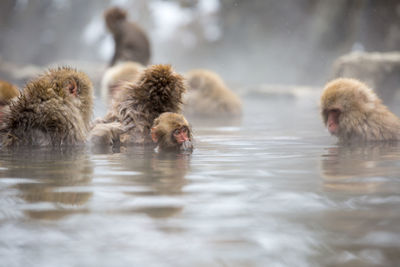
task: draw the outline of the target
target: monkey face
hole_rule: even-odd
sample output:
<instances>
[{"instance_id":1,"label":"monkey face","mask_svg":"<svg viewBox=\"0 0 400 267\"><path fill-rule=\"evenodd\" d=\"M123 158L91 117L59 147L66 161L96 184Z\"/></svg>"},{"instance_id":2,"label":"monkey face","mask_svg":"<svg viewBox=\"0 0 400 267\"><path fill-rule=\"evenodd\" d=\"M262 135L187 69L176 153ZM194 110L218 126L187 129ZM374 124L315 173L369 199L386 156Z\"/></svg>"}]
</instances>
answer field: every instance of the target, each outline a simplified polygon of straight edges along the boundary
<instances>
[{"instance_id":1,"label":"monkey face","mask_svg":"<svg viewBox=\"0 0 400 267\"><path fill-rule=\"evenodd\" d=\"M339 131L339 118L341 113L340 109L332 109L324 112L326 115L325 114L326 120L326 125L327 127L329 132L333 135L337 135Z\"/></svg>"},{"instance_id":2,"label":"monkey face","mask_svg":"<svg viewBox=\"0 0 400 267\"><path fill-rule=\"evenodd\" d=\"M183 126L183 127L178 128L173 131L172 134L171 138L173 143L176 143L179 150L182 151L189 151L193 150L193 145L191 141L191 135L190 130L187 126Z\"/></svg>"},{"instance_id":3,"label":"monkey face","mask_svg":"<svg viewBox=\"0 0 400 267\"><path fill-rule=\"evenodd\" d=\"M151 135L152 139L157 145L161 151L182 152L192 152L193 148L192 137L191 130L188 123L182 115L174 113L166 112L160 115L154 122L151 131Z\"/></svg>"}]
</instances>

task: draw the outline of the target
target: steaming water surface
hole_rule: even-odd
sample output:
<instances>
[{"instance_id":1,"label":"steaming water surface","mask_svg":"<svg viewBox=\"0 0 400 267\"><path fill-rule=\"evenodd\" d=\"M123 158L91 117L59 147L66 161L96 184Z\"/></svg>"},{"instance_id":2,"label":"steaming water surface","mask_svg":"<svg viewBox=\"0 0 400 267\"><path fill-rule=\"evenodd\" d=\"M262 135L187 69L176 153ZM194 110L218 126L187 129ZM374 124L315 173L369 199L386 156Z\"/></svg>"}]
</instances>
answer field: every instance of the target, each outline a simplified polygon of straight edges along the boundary
<instances>
[{"instance_id":1,"label":"steaming water surface","mask_svg":"<svg viewBox=\"0 0 400 267\"><path fill-rule=\"evenodd\" d=\"M241 121L219 122L192 120L196 141L196 149L192 155L163 156L144 149L130 149L121 153L95 153L87 149L52 153L45 151L0 154L0 266L234 266L398 266L400 262L400 147L387 145L345 148L337 146L320 123L316 97L292 98L277 98L253 96L245 99L245 113Z\"/></svg>"}]
</instances>

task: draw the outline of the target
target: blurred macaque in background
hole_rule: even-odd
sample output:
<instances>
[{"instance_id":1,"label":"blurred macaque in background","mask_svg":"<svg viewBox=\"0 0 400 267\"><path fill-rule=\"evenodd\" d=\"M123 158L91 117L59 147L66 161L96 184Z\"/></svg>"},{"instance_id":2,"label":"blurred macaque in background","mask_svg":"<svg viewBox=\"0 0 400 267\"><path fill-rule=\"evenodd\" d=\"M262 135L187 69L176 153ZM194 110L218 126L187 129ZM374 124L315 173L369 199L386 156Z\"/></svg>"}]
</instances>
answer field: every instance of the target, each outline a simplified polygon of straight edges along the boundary
<instances>
[{"instance_id":1,"label":"blurred macaque in background","mask_svg":"<svg viewBox=\"0 0 400 267\"><path fill-rule=\"evenodd\" d=\"M118 7L113 7L105 10L104 16L107 28L113 36L115 47L114 55L110 63L110 67L119 62L128 61L136 61L143 65L149 64L151 54L150 47L150 43L146 33L135 23L128 21L127 16L127 11Z\"/></svg>"},{"instance_id":2,"label":"blurred macaque in background","mask_svg":"<svg viewBox=\"0 0 400 267\"><path fill-rule=\"evenodd\" d=\"M189 88L185 96L184 105L184 113L189 116L193 116L210 118L223 117L239 117L242 113L242 106L240 98L227 87L219 75L209 70L201 69L192 70L185 74Z\"/></svg>"}]
</instances>

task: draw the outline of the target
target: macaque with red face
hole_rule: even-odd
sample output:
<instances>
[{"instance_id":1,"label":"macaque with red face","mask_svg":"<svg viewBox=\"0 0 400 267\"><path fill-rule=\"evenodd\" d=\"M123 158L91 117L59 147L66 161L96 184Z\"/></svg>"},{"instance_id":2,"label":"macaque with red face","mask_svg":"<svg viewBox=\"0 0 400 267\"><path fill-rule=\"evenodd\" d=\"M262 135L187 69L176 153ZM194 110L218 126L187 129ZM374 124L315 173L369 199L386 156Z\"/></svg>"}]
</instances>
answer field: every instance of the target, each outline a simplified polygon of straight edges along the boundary
<instances>
[{"instance_id":1,"label":"macaque with red face","mask_svg":"<svg viewBox=\"0 0 400 267\"><path fill-rule=\"evenodd\" d=\"M157 146L160 151L167 152L192 152L193 148L193 138L191 128L186 120L182 115L175 113L165 112L155 119L153 125L151 129L151 136L153 141Z\"/></svg>"},{"instance_id":2,"label":"macaque with red face","mask_svg":"<svg viewBox=\"0 0 400 267\"><path fill-rule=\"evenodd\" d=\"M377 141L396 141L400 139L400 119L391 113L374 92L363 83L355 79L343 78L338 78L326 84L321 97L321 112L324 123L331 134L337 136L340 143L372 142Z\"/></svg>"},{"instance_id":3,"label":"macaque with red face","mask_svg":"<svg viewBox=\"0 0 400 267\"><path fill-rule=\"evenodd\" d=\"M36 146L34 147L48 146L57 147L64 146L85 144L89 128L89 123L92 115L93 97L93 91L92 84L88 76L84 73L68 67L62 67L57 69L51 69L28 83L26 85L18 98L10 105L9 110L5 115L1 131L0 130L2 147Z\"/></svg>"},{"instance_id":4,"label":"macaque with red face","mask_svg":"<svg viewBox=\"0 0 400 267\"><path fill-rule=\"evenodd\" d=\"M127 20L127 13L124 9L117 7L113 7L105 10L104 16L107 28L112 33L115 43L115 50L114 55L109 65L112 66L118 62L127 61L135 61L145 65L149 64L151 54L150 49L150 43L146 34L138 25Z\"/></svg>"},{"instance_id":5,"label":"macaque with red face","mask_svg":"<svg viewBox=\"0 0 400 267\"><path fill-rule=\"evenodd\" d=\"M134 83L127 83L114 99L113 104L106 116L102 119L98 120L94 126L90 135L91 142L96 146L107 145L111 139L115 144L115 132L119 135L119 142L122 146L139 145L153 145L150 132L153 122L161 113L168 112L180 113L182 104L182 96L186 89L184 84L183 77L174 71L170 65L154 65L144 69ZM102 135L114 136L112 138L103 138ZM102 140L107 140L107 144L101 143ZM114 124L109 123L117 123L120 125Z\"/></svg>"}]
</instances>

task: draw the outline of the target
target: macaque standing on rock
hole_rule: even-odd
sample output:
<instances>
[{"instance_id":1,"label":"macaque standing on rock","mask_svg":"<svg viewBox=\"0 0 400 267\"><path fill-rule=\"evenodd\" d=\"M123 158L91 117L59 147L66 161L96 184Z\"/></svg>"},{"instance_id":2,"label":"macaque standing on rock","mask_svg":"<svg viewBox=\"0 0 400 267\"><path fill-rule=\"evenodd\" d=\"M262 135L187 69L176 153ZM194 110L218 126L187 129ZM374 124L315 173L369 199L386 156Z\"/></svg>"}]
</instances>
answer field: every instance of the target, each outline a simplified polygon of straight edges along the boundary
<instances>
[{"instance_id":1,"label":"macaque standing on rock","mask_svg":"<svg viewBox=\"0 0 400 267\"><path fill-rule=\"evenodd\" d=\"M400 120L384 106L376 94L363 83L355 79L339 78L328 83L323 91L321 98L321 112L324 123L327 127L330 133L338 137L340 143L368 142L369 141L396 141L400 139Z\"/></svg>"},{"instance_id":2,"label":"macaque standing on rock","mask_svg":"<svg viewBox=\"0 0 400 267\"><path fill-rule=\"evenodd\" d=\"M152 139L157 145L160 151L169 152L178 152L187 151L191 152L193 150L193 146L192 142L193 138L189 124L183 116L177 113L165 112L160 115L156 120L155 118L153 125L151 129L151 135Z\"/></svg>"},{"instance_id":3,"label":"macaque standing on rock","mask_svg":"<svg viewBox=\"0 0 400 267\"><path fill-rule=\"evenodd\" d=\"M51 146L56 147L68 145L77 145L85 143L89 127L89 122L92 114L93 98L93 90L91 81L86 74L67 67L62 67L57 69L52 69L33 80L27 84L19 97L10 106L10 110L4 115L4 123L1 130L1 141L2 145L7 147L26 146Z\"/></svg>"},{"instance_id":4,"label":"macaque standing on rock","mask_svg":"<svg viewBox=\"0 0 400 267\"><path fill-rule=\"evenodd\" d=\"M94 145L108 145L95 142L103 140L102 135L116 136L109 133L109 131L118 132L115 128L115 122L120 124L120 144L125 146L132 145L153 144L150 134L150 130L154 120L162 113L167 112L181 113L182 96L185 91L183 77L174 72L170 65L153 65L143 71L135 83L126 84L116 97L110 112L106 116L96 124L92 130L91 136L96 137L90 139ZM106 138L105 140L111 140Z\"/></svg>"},{"instance_id":5,"label":"macaque standing on rock","mask_svg":"<svg viewBox=\"0 0 400 267\"><path fill-rule=\"evenodd\" d=\"M139 26L132 22L127 21L127 12L123 9L116 7L106 9L104 16L107 28L112 33L115 43L115 50L114 55L110 63L110 67L120 61L135 61L145 65L149 64L150 56L150 43L144 31Z\"/></svg>"},{"instance_id":6,"label":"macaque standing on rock","mask_svg":"<svg viewBox=\"0 0 400 267\"><path fill-rule=\"evenodd\" d=\"M184 77L188 80L189 89L185 97L184 114L203 117L231 117L240 116L242 112L242 105L239 97L229 90L221 78L215 73L211 71L200 69L196 70L193 70L187 73Z\"/></svg>"}]
</instances>

